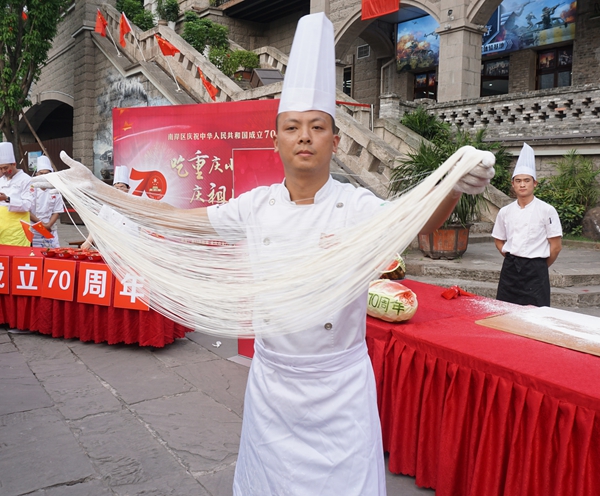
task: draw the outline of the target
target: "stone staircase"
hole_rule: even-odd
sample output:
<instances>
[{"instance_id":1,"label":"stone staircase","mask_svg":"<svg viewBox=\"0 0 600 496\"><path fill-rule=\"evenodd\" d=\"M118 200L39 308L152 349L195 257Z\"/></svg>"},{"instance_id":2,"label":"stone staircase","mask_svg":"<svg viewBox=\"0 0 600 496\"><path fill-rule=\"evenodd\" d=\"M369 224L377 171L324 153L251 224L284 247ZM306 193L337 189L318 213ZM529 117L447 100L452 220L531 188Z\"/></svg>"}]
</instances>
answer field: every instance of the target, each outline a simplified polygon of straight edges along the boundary
<instances>
[{"instance_id":1,"label":"stone staircase","mask_svg":"<svg viewBox=\"0 0 600 496\"><path fill-rule=\"evenodd\" d=\"M489 233L475 233L470 236L468 249L461 259L453 260L433 260L426 257L416 248L412 247L403 254L407 267L407 277L420 281L447 287L456 285L465 290L486 297L495 298L499 276L503 259L496 248ZM551 306L593 315L600 316L600 243L580 243L565 240L560 256L550 270L551 296Z\"/></svg>"}]
</instances>

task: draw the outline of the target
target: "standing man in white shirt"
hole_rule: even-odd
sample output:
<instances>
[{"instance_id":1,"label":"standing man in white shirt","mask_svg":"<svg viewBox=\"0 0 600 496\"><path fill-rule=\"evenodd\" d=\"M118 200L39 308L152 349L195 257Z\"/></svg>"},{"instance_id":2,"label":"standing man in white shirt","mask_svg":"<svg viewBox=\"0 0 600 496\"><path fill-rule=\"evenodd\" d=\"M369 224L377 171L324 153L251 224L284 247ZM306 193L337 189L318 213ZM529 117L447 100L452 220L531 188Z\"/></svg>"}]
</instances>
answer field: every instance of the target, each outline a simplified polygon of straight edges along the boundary
<instances>
[{"instance_id":1,"label":"standing man in white shirt","mask_svg":"<svg viewBox=\"0 0 600 496\"><path fill-rule=\"evenodd\" d=\"M34 203L30 214L32 222L36 222L41 221L43 225L53 236L53 238L47 239L35 230L32 245L36 247L58 248L60 246L57 227L57 222L61 213L64 212L64 204L61 193L54 189L46 189L38 188L35 192ZM47 174L53 172L52 166L48 157L44 156L40 156L37 160L35 176Z\"/></svg>"},{"instance_id":2,"label":"standing man in white shirt","mask_svg":"<svg viewBox=\"0 0 600 496\"><path fill-rule=\"evenodd\" d=\"M534 196L534 189L537 184L534 151L530 146L524 143L512 177L512 185L518 200L499 211L492 233L497 248L505 258L501 272L496 299L523 305L550 306L550 286L548 269L555 261L561 250L562 227L555 208Z\"/></svg>"},{"instance_id":3,"label":"standing man in white shirt","mask_svg":"<svg viewBox=\"0 0 600 496\"><path fill-rule=\"evenodd\" d=\"M1 142L0 148L0 244L20 246L31 246L21 225L21 220L29 222L33 196L30 185L31 177L17 167L13 147L10 142Z\"/></svg>"}]
</instances>

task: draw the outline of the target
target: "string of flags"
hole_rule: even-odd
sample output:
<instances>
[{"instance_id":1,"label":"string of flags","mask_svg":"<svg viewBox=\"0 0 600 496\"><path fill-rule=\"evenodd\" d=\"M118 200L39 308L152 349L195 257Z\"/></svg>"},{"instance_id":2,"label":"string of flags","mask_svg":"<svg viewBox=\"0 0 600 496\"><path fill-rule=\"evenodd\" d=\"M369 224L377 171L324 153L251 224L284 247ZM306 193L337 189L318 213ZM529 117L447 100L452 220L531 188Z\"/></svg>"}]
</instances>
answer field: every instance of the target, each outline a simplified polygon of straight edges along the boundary
<instances>
[{"instance_id":1,"label":"string of flags","mask_svg":"<svg viewBox=\"0 0 600 496\"><path fill-rule=\"evenodd\" d=\"M114 45L118 55L121 56L115 41L107 28L108 22L99 9L97 9L96 22L94 31L104 38L109 35ZM163 56L168 57L175 55L181 51L168 41L155 33L155 38ZM124 13L121 13L119 24L119 43L122 47L126 47L126 40L125 35L132 32L131 24ZM197 68L200 78L211 99L216 102L216 97L219 91L211 82L207 80L199 66ZM167 63L177 87L177 91L181 91L180 87L167 57L166 59ZM143 59L146 61L138 41L134 34L134 39L137 44Z\"/></svg>"}]
</instances>

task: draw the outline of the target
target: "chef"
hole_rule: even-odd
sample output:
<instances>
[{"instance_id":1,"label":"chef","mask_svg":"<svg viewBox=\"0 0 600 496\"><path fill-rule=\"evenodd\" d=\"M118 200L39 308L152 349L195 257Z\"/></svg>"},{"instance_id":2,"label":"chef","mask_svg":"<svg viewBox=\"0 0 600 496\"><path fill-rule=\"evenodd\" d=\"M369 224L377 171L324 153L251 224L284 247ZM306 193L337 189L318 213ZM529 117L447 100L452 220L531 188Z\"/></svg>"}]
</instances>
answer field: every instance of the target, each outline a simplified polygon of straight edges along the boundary
<instances>
[{"instance_id":1,"label":"chef","mask_svg":"<svg viewBox=\"0 0 600 496\"><path fill-rule=\"evenodd\" d=\"M56 248L60 246L57 229L57 222L61 213L64 212L64 204L63 199L60 193L54 189L47 189L37 188L34 193L35 197L31 211L31 221L36 222L41 221L43 225L53 236L52 238L46 238L38 232L34 230L34 238L32 244L35 247L41 247ZM40 156L37 160L35 177L53 172L53 169L49 158L45 156Z\"/></svg>"},{"instance_id":2,"label":"chef","mask_svg":"<svg viewBox=\"0 0 600 496\"><path fill-rule=\"evenodd\" d=\"M298 495L380 496L386 493L384 459L374 377L365 342L367 294L366 286L364 292L342 310L334 312L315 327L301 328L301 312L310 312L310 308L298 309L300 326L297 332L275 337L257 338L246 390L242 431L234 481L234 496ZM222 239L232 243L247 239L252 260L275 259L290 245L297 247L315 245L327 249L331 233L340 228L354 226L385 207L385 203L367 190L335 181L330 174L330 161L340 142L335 130L335 59L333 26L322 12L300 19L292 47L277 115L274 147L284 164L285 178L283 183L257 188L227 203L208 207L207 212L212 226ZM437 228L447 218L462 193L457 188L444 200L425 227L425 231ZM467 175L458 188L483 190L493 175L493 166L477 168L481 176ZM253 322L258 334L271 324L266 320Z\"/></svg>"},{"instance_id":3,"label":"chef","mask_svg":"<svg viewBox=\"0 0 600 496\"><path fill-rule=\"evenodd\" d=\"M534 150L525 142L512 175L512 184L517 200L501 209L498 214L492 233L496 247L504 258L497 291L498 300L524 305L550 306L551 294L549 275L549 267L555 262L562 248L562 228L556 209L552 206L535 197L534 190L537 184Z\"/></svg>"},{"instance_id":4,"label":"chef","mask_svg":"<svg viewBox=\"0 0 600 496\"><path fill-rule=\"evenodd\" d=\"M31 177L17 167L14 152L13 145L8 142L1 142L0 148L0 244L20 246L31 246L20 221L29 222L33 196L30 186Z\"/></svg>"}]
</instances>

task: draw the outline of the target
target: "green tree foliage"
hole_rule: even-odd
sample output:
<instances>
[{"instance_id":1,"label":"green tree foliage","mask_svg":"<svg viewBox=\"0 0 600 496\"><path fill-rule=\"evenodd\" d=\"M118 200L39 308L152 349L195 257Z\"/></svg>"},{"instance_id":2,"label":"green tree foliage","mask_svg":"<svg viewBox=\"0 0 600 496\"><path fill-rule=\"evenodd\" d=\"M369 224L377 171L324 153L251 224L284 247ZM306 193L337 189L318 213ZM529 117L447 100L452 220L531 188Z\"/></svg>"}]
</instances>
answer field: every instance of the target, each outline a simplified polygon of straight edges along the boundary
<instances>
[{"instance_id":1,"label":"green tree foliage","mask_svg":"<svg viewBox=\"0 0 600 496\"><path fill-rule=\"evenodd\" d=\"M38 78L45 62L63 12L71 4L73 0L5 0L0 8L0 129L7 140L13 143L16 154L20 156L18 123L20 114L23 108L31 104L28 97L31 86ZM27 16L22 15L27 5Z\"/></svg>"},{"instance_id":2,"label":"green tree foliage","mask_svg":"<svg viewBox=\"0 0 600 496\"><path fill-rule=\"evenodd\" d=\"M390 193L399 194L415 186L435 170L456 151L463 146L470 145L482 150L492 151L496 157L496 174L492 184L506 193L510 190L510 179L508 169L510 158L505 149L500 143L485 141L485 130L481 130L473 134L459 130L454 132L449 124L428 113L423 107L418 107L415 111L405 114L401 120L402 124L424 137L428 141L422 141L418 149L407 154L407 158L402 160L399 165L391 171ZM445 225L454 224L466 225L473 222L479 213L482 202L482 195L463 195Z\"/></svg>"},{"instance_id":3,"label":"green tree foliage","mask_svg":"<svg viewBox=\"0 0 600 496\"><path fill-rule=\"evenodd\" d=\"M184 27L182 37L186 41L200 53L204 53L207 46L213 49L228 49L229 45L228 34L228 30L225 26L215 23L208 19L201 19L194 13L189 11L185 13L184 22Z\"/></svg>"},{"instance_id":4,"label":"green tree foliage","mask_svg":"<svg viewBox=\"0 0 600 496\"><path fill-rule=\"evenodd\" d=\"M116 9L121 12L124 12L127 18L134 24L142 30L145 31L155 26L155 22L153 14L148 10L144 9L143 0L118 0L116 3Z\"/></svg>"},{"instance_id":5,"label":"green tree foliage","mask_svg":"<svg viewBox=\"0 0 600 496\"><path fill-rule=\"evenodd\" d=\"M572 150L561 159L551 164L556 167L557 175L550 178L544 178L539 181L535 191L535 196L555 207L560 218L563 230L567 234L581 235L582 230L582 220L587 210L595 206L600 195L600 190L596 179L600 174L600 169L595 168L591 159L578 155L576 150Z\"/></svg>"}]
</instances>

